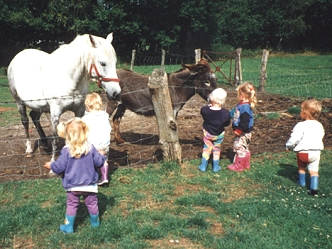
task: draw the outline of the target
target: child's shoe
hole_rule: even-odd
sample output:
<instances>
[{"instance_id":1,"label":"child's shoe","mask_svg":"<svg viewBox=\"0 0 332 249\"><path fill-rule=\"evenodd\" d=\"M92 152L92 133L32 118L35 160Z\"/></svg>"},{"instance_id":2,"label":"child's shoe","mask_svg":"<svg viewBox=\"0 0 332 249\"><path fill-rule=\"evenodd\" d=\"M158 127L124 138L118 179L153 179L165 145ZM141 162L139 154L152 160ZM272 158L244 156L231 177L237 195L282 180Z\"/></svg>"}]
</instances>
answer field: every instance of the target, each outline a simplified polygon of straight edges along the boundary
<instances>
[{"instance_id":1,"label":"child's shoe","mask_svg":"<svg viewBox=\"0 0 332 249\"><path fill-rule=\"evenodd\" d=\"M318 195L318 176L313 176L311 177L310 178L310 194L314 196L317 195Z\"/></svg>"},{"instance_id":2,"label":"child's shoe","mask_svg":"<svg viewBox=\"0 0 332 249\"><path fill-rule=\"evenodd\" d=\"M198 167L201 172L205 172L207 168L208 163L208 159L207 161L203 156L202 159L200 166Z\"/></svg>"},{"instance_id":3,"label":"child's shoe","mask_svg":"<svg viewBox=\"0 0 332 249\"><path fill-rule=\"evenodd\" d=\"M251 166L250 163L251 154L249 150L246 152L244 167L245 170L249 170Z\"/></svg>"},{"instance_id":4,"label":"child's shoe","mask_svg":"<svg viewBox=\"0 0 332 249\"><path fill-rule=\"evenodd\" d=\"M109 182L108 179L108 175L109 167L106 161L105 162L105 163L100 170L101 170L101 178L99 182L98 183L99 186L106 184Z\"/></svg>"},{"instance_id":5,"label":"child's shoe","mask_svg":"<svg viewBox=\"0 0 332 249\"><path fill-rule=\"evenodd\" d=\"M235 156L234 163L226 167L230 170L238 172L242 172L244 169L244 168L246 157L240 157L236 154Z\"/></svg>"},{"instance_id":6,"label":"child's shoe","mask_svg":"<svg viewBox=\"0 0 332 249\"><path fill-rule=\"evenodd\" d=\"M90 222L92 227L98 227L100 225L99 214L95 215L90 214Z\"/></svg>"},{"instance_id":7,"label":"child's shoe","mask_svg":"<svg viewBox=\"0 0 332 249\"><path fill-rule=\"evenodd\" d=\"M60 226L60 230L65 233L73 233L74 231L74 226L75 216L70 216L66 215L65 217L64 224Z\"/></svg>"},{"instance_id":8,"label":"child's shoe","mask_svg":"<svg viewBox=\"0 0 332 249\"><path fill-rule=\"evenodd\" d=\"M212 167L213 165L212 169L214 173L215 173L221 170L221 167L219 165L219 160L213 160L212 163Z\"/></svg>"}]
</instances>

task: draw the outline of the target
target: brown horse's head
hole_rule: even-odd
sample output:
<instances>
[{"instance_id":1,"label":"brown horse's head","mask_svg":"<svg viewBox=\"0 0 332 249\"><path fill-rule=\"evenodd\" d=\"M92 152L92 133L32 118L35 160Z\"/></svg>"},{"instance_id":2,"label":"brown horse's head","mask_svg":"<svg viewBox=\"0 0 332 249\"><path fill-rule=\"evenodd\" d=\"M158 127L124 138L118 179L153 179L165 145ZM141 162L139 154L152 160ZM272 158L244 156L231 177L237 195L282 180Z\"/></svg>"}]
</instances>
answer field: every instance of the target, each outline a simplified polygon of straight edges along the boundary
<instances>
[{"instance_id":1,"label":"brown horse's head","mask_svg":"<svg viewBox=\"0 0 332 249\"><path fill-rule=\"evenodd\" d=\"M182 64L183 69L185 70L189 70L192 75L190 85L192 87L195 89L195 93L197 93L203 98L206 100L208 99L209 95L213 90L217 88L217 79L212 69L206 59L202 59L196 64L190 65L186 64Z\"/></svg>"}]
</instances>

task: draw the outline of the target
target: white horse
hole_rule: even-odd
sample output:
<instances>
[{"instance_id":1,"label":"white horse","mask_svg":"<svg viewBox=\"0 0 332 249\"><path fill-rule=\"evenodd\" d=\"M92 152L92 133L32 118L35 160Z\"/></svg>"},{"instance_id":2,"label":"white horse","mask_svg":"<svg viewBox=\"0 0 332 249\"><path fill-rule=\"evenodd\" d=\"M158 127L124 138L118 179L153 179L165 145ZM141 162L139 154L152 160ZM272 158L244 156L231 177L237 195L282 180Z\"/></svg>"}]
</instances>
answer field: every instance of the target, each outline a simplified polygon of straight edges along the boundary
<instances>
[{"instance_id":1,"label":"white horse","mask_svg":"<svg viewBox=\"0 0 332 249\"><path fill-rule=\"evenodd\" d=\"M26 107L31 108L30 116L40 136L42 146L47 150L47 138L40 124L40 117L42 113L50 113L53 133L52 147L53 151L52 160L55 160L57 136L57 127L60 115L68 110L73 111L77 117L83 117L85 109L84 101L88 91L89 79L95 79L100 87L104 89L109 99L116 99L119 95L121 91L119 84L119 80L116 73L116 52L111 44L113 37L111 32L106 39L86 34L77 37L70 44L62 46L50 54L34 49L27 49L22 51L15 56L8 67L8 74L9 86L12 94L16 101L21 116L21 120L24 127L27 140L26 145L26 153L27 157L32 157L33 153L29 133L29 120L26 113Z\"/></svg>"}]
</instances>

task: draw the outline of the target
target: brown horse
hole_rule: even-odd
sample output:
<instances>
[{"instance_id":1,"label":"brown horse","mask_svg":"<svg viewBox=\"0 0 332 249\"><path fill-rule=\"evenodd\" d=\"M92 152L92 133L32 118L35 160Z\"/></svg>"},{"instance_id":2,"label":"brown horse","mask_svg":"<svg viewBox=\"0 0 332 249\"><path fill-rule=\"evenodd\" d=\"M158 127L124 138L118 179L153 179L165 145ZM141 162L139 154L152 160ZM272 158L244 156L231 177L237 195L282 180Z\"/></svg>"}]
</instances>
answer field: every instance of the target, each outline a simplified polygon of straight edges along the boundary
<instances>
[{"instance_id":1,"label":"brown horse","mask_svg":"<svg viewBox=\"0 0 332 249\"><path fill-rule=\"evenodd\" d=\"M113 127L115 139L118 144L126 142L121 138L120 131L120 122L127 108L136 113L141 115L150 116L154 115L154 109L150 92L148 85L149 76L136 73L128 70L118 69L117 74L120 81L121 92L120 103L115 100L109 100L107 108L107 113L111 116L117 107L117 111L113 118ZM198 64L188 65L182 65L182 69L167 75L168 77L168 86L174 112L174 117L176 118L179 111L190 98L197 93L207 101L208 96L216 87L216 77L208 63L204 60L201 60Z\"/></svg>"}]
</instances>

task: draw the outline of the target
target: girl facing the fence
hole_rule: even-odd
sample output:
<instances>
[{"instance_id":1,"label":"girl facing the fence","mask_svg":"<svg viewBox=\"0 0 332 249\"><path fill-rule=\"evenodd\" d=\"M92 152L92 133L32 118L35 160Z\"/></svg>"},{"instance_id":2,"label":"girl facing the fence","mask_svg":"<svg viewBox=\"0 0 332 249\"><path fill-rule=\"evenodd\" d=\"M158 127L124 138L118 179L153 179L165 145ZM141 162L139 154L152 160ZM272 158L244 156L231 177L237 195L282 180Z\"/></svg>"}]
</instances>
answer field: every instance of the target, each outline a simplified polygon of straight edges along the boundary
<instances>
[{"instance_id":1,"label":"girl facing the fence","mask_svg":"<svg viewBox=\"0 0 332 249\"><path fill-rule=\"evenodd\" d=\"M249 150L249 146L251 139L251 132L253 128L254 123L254 119L253 110L257 102L255 90L253 84L250 82L245 82L237 87L238 99L238 103L236 107L231 111L231 116L233 119L232 126L235 137L234 140L233 151L236 153L234 159L233 163L226 168L233 171L241 172L246 169L250 170L250 159L251 155Z\"/></svg>"},{"instance_id":2,"label":"girl facing the fence","mask_svg":"<svg viewBox=\"0 0 332 249\"><path fill-rule=\"evenodd\" d=\"M323 126L317 119L321 113L322 105L316 100L313 99L305 101L301 104L301 111L300 116L303 121L296 124L293 130L289 139L286 144L286 150L291 149L297 153L298 174L299 178L298 183L305 188L306 184L306 170L307 166L310 176L310 187L309 194L314 195L318 195L318 183L319 173L318 175L321 150L324 150L323 139L325 132Z\"/></svg>"},{"instance_id":3,"label":"girl facing the fence","mask_svg":"<svg viewBox=\"0 0 332 249\"><path fill-rule=\"evenodd\" d=\"M211 153L213 154L212 164L212 168L213 172L217 172L222 169L219 165L220 156L221 148L220 148L224 138L225 132L225 127L230 124L230 114L228 110L221 107L225 102L227 94L226 91L221 88L216 88L209 96L209 105L203 106L200 111L204 121L203 124L203 132L204 136L203 138L204 144L201 163L199 167L199 171L205 172L207 168L208 163Z\"/></svg>"},{"instance_id":4,"label":"girl facing the fence","mask_svg":"<svg viewBox=\"0 0 332 249\"><path fill-rule=\"evenodd\" d=\"M67 206L64 224L60 226L60 230L65 233L73 233L74 229L74 223L81 196L83 196L85 204L90 215L91 227L98 227L100 223L99 218L99 212L97 195L98 191L98 187L97 183L98 179L98 173L95 169L102 167L104 164L106 157L102 155L103 151L98 152L96 148L87 142L89 131L89 129L86 123L80 118L74 118L65 123L60 123L58 127L58 133L66 138L66 144L61 151L59 158L55 161L45 163L44 167L48 169L52 169L55 174L62 174L62 184L67 193Z\"/></svg>"},{"instance_id":5,"label":"girl facing the fence","mask_svg":"<svg viewBox=\"0 0 332 249\"><path fill-rule=\"evenodd\" d=\"M85 100L86 110L82 120L85 121L89 128L89 133L88 142L92 144L98 150L104 151L106 156L106 160L103 167L100 169L101 173L101 178L97 185L103 185L109 183L108 178L109 166L107 160L109 156L109 152L110 138L111 128L109 120L109 116L106 112L102 110L102 99L98 93L92 93L87 95Z\"/></svg>"}]
</instances>

